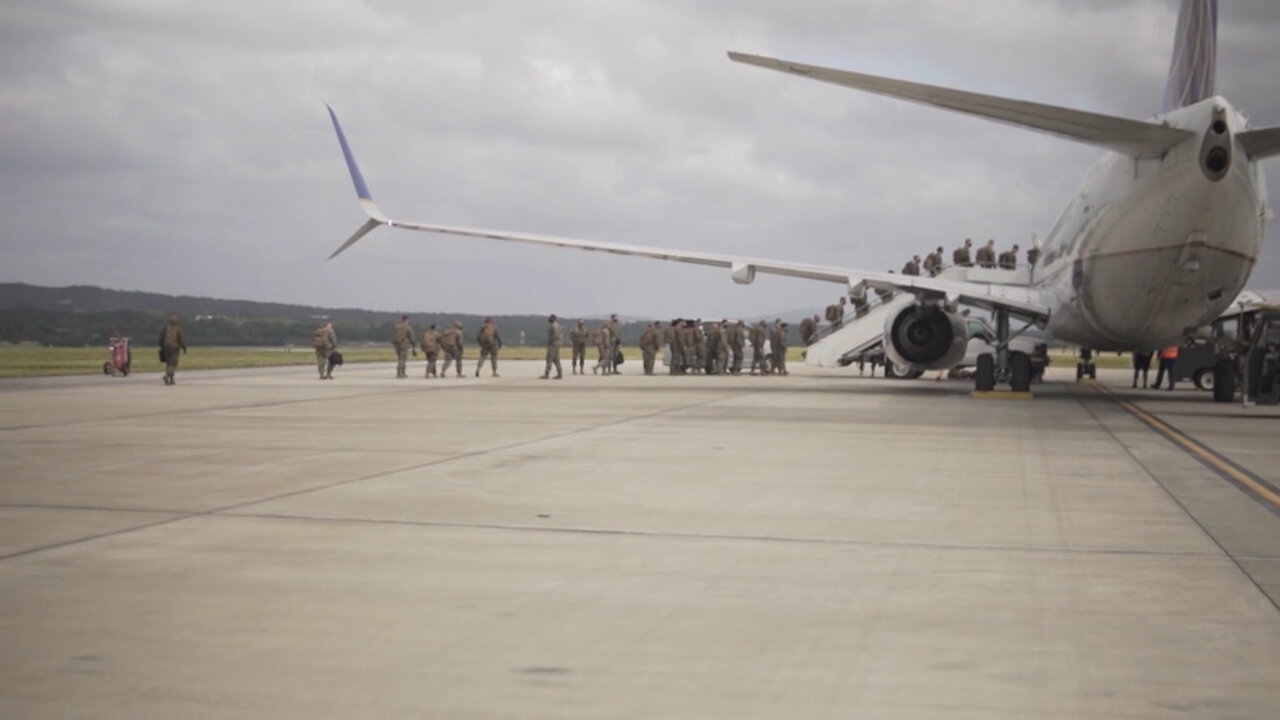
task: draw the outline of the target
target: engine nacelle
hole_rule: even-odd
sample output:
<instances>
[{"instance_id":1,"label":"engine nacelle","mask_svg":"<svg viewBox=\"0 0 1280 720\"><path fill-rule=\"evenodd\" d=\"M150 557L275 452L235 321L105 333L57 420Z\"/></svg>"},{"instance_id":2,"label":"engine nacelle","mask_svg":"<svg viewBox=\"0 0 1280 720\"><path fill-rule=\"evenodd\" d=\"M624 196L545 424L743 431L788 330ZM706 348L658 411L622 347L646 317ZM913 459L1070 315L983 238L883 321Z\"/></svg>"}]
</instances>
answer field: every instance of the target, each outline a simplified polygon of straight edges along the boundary
<instances>
[{"instance_id":1,"label":"engine nacelle","mask_svg":"<svg viewBox=\"0 0 1280 720\"><path fill-rule=\"evenodd\" d=\"M886 354L896 365L917 370L949 369L964 360L968 341L967 325L964 317L957 313L951 312L936 304L912 303L886 321L884 335L884 345Z\"/></svg>"},{"instance_id":2,"label":"engine nacelle","mask_svg":"<svg viewBox=\"0 0 1280 720\"><path fill-rule=\"evenodd\" d=\"M741 263L733 263L731 267L732 278L735 283L742 284L750 284L754 281L756 273L756 268L754 265Z\"/></svg>"}]
</instances>

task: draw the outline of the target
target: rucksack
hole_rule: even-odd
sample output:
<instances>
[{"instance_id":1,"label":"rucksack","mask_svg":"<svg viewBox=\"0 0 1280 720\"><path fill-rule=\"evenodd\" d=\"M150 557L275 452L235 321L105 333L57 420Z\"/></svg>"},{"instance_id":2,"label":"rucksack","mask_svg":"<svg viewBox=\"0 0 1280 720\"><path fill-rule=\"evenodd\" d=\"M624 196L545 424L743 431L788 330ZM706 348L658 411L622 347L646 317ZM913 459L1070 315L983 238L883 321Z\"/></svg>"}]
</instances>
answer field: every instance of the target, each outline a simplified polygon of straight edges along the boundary
<instances>
[{"instance_id":1,"label":"rucksack","mask_svg":"<svg viewBox=\"0 0 1280 720\"><path fill-rule=\"evenodd\" d=\"M837 320L838 314L838 310L836 305L830 305L826 307L825 316L828 321L833 322Z\"/></svg>"},{"instance_id":2,"label":"rucksack","mask_svg":"<svg viewBox=\"0 0 1280 720\"><path fill-rule=\"evenodd\" d=\"M326 339L326 330L323 328L319 328L313 333L312 342L313 348L318 350L324 348Z\"/></svg>"}]
</instances>

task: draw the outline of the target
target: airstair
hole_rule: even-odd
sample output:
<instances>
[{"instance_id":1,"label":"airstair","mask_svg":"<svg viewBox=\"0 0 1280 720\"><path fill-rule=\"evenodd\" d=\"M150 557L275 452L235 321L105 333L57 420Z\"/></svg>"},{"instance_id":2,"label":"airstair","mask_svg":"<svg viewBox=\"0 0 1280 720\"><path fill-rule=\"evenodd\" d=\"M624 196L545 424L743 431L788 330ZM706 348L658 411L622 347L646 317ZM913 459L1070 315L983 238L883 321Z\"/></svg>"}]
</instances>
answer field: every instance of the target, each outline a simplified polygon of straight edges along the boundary
<instances>
[{"instance_id":1,"label":"airstair","mask_svg":"<svg viewBox=\"0 0 1280 720\"><path fill-rule=\"evenodd\" d=\"M882 343L886 321L915 299L907 293L901 293L888 301L871 307L862 317L848 318L839 329L819 334L819 338L805 349L805 361L807 365L821 367L843 367L856 360L858 356L876 350Z\"/></svg>"}]
</instances>

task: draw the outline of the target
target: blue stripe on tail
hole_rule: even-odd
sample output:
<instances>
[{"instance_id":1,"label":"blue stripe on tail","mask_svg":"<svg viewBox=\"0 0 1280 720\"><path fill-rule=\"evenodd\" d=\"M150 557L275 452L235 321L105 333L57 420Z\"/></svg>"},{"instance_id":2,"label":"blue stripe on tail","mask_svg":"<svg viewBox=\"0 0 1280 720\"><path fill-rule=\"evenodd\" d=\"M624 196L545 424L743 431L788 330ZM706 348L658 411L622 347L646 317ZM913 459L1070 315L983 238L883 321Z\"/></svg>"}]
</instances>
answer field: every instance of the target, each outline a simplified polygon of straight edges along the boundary
<instances>
[{"instance_id":1,"label":"blue stripe on tail","mask_svg":"<svg viewBox=\"0 0 1280 720\"><path fill-rule=\"evenodd\" d=\"M1217 0L1182 0L1169 74L1164 93L1163 111L1165 112L1197 102L1213 95L1216 65Z\"/></svg>"},{"instance_id":2,"label":"blue stripe on tail","mask_svg":"<svg viewBox=\"0 0 1280 720\"><path fill-rule=\"evenodd\" d=\"M363 200L372 200L371 195L348 144L334 111L326 104L329 113L352 180L359 198Z\"/></svg>"}]
</instances>

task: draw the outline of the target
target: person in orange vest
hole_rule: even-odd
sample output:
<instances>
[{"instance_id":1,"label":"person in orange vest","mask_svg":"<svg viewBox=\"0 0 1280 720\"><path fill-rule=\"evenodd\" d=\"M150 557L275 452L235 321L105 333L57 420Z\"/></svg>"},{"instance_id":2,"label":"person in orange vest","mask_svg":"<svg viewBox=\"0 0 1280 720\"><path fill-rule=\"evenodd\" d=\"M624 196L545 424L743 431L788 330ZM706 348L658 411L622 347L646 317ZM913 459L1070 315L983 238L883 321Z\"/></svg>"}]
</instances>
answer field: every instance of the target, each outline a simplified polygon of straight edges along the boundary
<instances>
[{"instance_id":1,"label":"person in orange vest","mask_svg":"<svg viewBox=\"0 0 1280 720\"><path fill-rule=\"evenodd\" d=\"M1167 372L1168 380L1168 390L1174 390L1174 365L1177 359L1179 349L1177 344L1163 349L1159 353L1159 363L1156 381L1153 386L1156 390L1160 387L1163 379Z\"/></svg>"}]
</instances>

